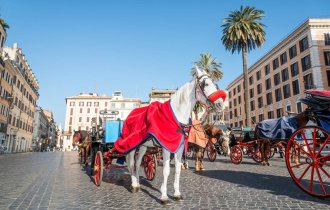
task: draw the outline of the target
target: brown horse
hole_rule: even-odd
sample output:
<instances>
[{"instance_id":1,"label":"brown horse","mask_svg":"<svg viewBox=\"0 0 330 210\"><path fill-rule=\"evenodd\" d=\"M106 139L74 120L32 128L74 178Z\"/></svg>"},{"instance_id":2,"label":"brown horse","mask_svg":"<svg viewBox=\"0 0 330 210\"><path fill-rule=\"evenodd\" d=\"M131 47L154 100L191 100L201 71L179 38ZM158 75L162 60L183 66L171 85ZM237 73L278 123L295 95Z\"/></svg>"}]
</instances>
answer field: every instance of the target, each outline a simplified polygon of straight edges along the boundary
<instances>
[{"instance_id":1,"label":"brown horse","mask_svg":"<svg viewBox=\"0 0 330 210\"><path fill-rule=\"evenodd\" d=\"M196 159L195 164L195 170L198 171L205 170L204 166L203 161L205 150L206 147L208 143L214 144L222 138L220 137L224 134L222 130L212 124L208 124L202 125L201 121L194 120L192 128L190 130L188 140L189 144L189 148L194 152L195 152ZM227 146L228 147L224 146L223 147L226 154L229 150L229 146L227 144ZM219 143L221 147L224 141ZM227 152L226 150L225 148L227 148Z\"/></svg>"},{"instance_id":2,"label":"brown horse","mask_svg":"<svg viewBox=\"0 0 330 210\"><path fill-rule=\"evenodd\" d=\"M261 164L270 166L269 160L271 147L273 147L276 145L280 147L286 147L286 142L289 138L290 136L293 132L293 130L286 130L284 134L282 132L281 138L276 138L268 137L270 138L264 137L266 136L261 133L262 128L262 124L268 124L268 125L273 123L278 125L283 118L280 118L276 119L271 119L262 121L257 124L255 131L255 136L259 145L261 158ZM288 117L287 119L292 119L295 125L295 129L299 129L300 127L304 126L308 123L310 114L309 116L308 111L309 110L305 110L304 112L297 114L289 113L293 115L292 117ZM291 148L294 153L300 152L295 148ZM297 156L296 155L294 161L297 162ZM274 131L274 127L270 126L272 128L269 130L273 129ZM281 128L279 129L283 129L285 128Z\"/></svg>"},{"instance_id":3,"label":"brown horse","mask_svg":"<svg viewBox=\"0 0 330 210\"><path fill-rule=\"evenodd\" d=\"M81 162L86 165L88 164L87 161L88 158L90 154L91 140L89 133L89 132L82 130L78 130L80 131L74 131L73 140L72 146L76 146L74 145L78 146L79 150L79 154L81 159Z\"/></svg>"}]
</instances>

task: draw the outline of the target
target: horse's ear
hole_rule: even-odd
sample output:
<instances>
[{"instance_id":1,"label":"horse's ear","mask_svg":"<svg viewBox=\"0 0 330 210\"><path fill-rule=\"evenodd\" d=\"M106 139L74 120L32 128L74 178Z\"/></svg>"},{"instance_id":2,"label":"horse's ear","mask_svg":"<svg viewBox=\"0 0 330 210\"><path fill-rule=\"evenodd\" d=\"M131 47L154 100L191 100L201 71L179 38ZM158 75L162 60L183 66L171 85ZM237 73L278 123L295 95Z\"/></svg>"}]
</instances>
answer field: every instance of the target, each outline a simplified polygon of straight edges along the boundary
<instances>
[{"instance_id":1,"label":"horse's ear","mask_svg":"<svg viewBox=\"0 0 330 210\"><path fill-rule=\"evenodd\" d=\"M197 67L199 66L195 66L196 71L196 75L197 77L201 77L203 74L203 72Z\"/></svg>"}]
</instances>

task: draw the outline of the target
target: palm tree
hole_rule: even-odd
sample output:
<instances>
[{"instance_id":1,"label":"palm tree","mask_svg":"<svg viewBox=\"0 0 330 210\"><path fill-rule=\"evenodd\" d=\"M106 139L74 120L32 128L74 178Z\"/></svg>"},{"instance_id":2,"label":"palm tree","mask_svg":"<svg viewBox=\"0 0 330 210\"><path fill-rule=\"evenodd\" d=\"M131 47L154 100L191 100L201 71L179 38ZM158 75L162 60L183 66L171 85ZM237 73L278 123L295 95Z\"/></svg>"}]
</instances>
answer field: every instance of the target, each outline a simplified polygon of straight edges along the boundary
<instances>
[{"instance_id":1,"label":"palm tree","mask_svg":"<svg viewBox=\"0 0 330 210\"><path fill-rule=\"evenodd\" d=\"M210 78L215 81L219 81L223 76L223 73L221 69L221 63L218 63L216 59L209 53L203 53L201 54L200 55L199 60L193 63L194 66L196 66L192 68L191 73L194 76L196 73L196 67L197 67L202 70L203 70L210 75ZM198 113L203 108L201 104L197 102L193 110L193 111L195 115L195 119L197 119Z\"/></svg>"},{"instance_id":2,"label":"palm tree","mask_svg":"<svg viewBox=\"0 0 330 210\"><path fill-rule=\"evenodd\" d=\"M249 88L247 79L248 75L247 62L247 53L253 49L257 47L261 47L265 40L265 33L264 29L265 25L259 21L264 17L264 11L258 10L254 7L245 7L241 6L239 11L237 10L230 12L229 17L224 19L223 30L223 35L221 39L223 44L227 50L231 51L232 53L237 52L239 53L242 52L243 65L244 83L244 99L245 105L246 123L245 123L247 127L250 127L250 106L248 98L248 94Z\"/></svg>"},{"instance_id":3,"label":"palm tree","mask_svg":"<svg viewBox=\"0 0 330 210\"><path fill-rule=\"evenodd\" d=\"M10 27L4 20L4 19L0 17L0 25L4 28L5 32L7 28L8 30Z\"/></svg>"},{"instance_id":4,"label":"palm tree","mask_svg":"<svg viewBox=\"0 0 330 210\"><path fill-rule=\"evenodd\" d=\"M223 76L223 73L221 69L221 63L217 63L217 60L209 53L202 53L204 54L200 54L200 57L198 61L194 62L194 66L196 66L200 69L203 70L211 76L209 77L215 81L219 81ZM192 75L194 76L196 71L195 67L193 68L192 69Z\"/></svg>"}]
</instances>

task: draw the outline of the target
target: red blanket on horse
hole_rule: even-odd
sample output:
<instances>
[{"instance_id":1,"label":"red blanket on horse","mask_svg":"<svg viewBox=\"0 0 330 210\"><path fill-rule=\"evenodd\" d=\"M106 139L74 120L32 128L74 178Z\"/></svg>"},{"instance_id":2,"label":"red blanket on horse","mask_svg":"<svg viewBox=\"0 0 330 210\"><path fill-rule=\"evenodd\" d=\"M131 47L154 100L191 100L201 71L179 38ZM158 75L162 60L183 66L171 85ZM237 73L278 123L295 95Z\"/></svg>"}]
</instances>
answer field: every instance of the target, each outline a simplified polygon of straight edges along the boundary
<instances>
[{"instance_id":1,"label":"red blanket on horse","mask_svg":"<svg viewBox=\"0 0 330 210\"><path fill-rule=\"evenodd\" d=\"M143 143L151 134L157 140L159 144L166 148L169 151L173 153L177 150L181 142L184 141L186 145L187 141L184 135L181 127L174 114L170 105L170 101L164 102L166 103L154 102L148 106L135 109L131 112L125 121L124 124L121 137L120 136L114 145L117 151L121 153L126 153Z\"/></svg>"}]
</instances>

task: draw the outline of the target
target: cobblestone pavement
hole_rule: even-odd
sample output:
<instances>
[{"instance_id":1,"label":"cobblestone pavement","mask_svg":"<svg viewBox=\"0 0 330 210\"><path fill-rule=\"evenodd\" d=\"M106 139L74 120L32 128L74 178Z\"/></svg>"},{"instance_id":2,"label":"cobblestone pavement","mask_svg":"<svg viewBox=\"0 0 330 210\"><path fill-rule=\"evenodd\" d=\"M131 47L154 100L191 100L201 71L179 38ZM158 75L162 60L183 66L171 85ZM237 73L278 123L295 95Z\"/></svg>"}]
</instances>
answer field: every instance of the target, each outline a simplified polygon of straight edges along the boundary
<instances>
[{"instance_id":1,"label":"cobblestone pavement","mask_svg":"<svg viewBox=\"0 0 330 210\"><path fill-rule=\"evenodd\" d=\"M228 157L217 157L216 162L205 162L207 170L202 173L195 173L193 169L193 160L189 161L190 169L182 172L180 181L181 189L184 200L180 202L173 201L173 190L174 169L172 164L168 187L170 203L164 207L160 202L160 187L162 179L162 167L158 166L156 179L150 182L142 177L142 191L132 194L130 190L130 178L126 169L117 169L104 173L103 181L100 187L95 186L92 179L88 175L90 168L79 164L76 152L45 152L43 153L32 153L10 154L0 156L0 175L1 179L0 190L0 209L330 209L330 198L324 199L315 198L305 193L296 186L289 176L283 159L274 157L271 161L272 167L261 166L256 164L248 157L244 157L242 164L238 165L231 164ZM144 178L143 169L141 172Z\"/></svg>"}]
</instances>

